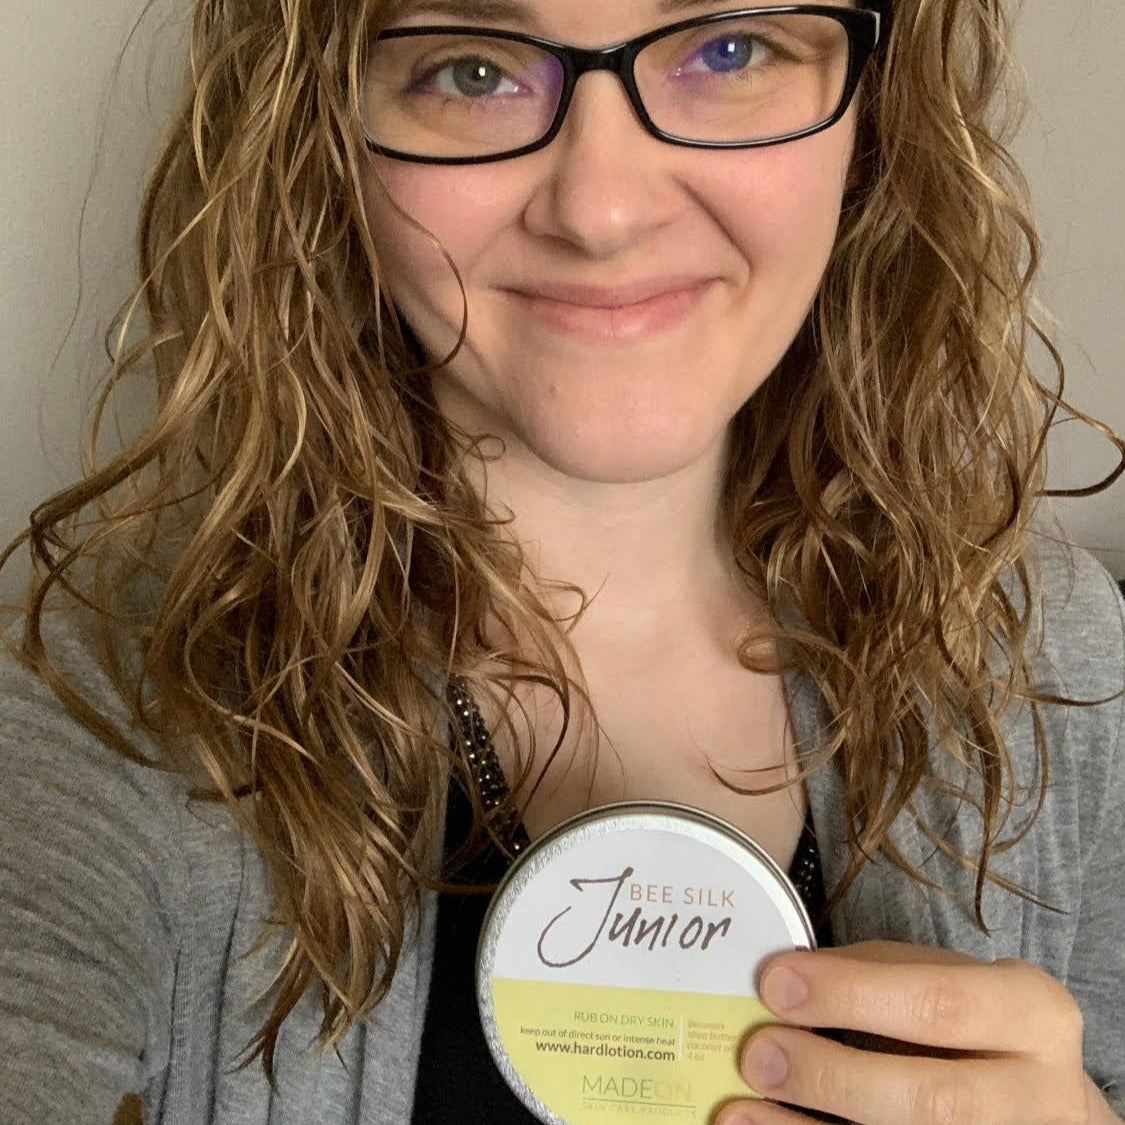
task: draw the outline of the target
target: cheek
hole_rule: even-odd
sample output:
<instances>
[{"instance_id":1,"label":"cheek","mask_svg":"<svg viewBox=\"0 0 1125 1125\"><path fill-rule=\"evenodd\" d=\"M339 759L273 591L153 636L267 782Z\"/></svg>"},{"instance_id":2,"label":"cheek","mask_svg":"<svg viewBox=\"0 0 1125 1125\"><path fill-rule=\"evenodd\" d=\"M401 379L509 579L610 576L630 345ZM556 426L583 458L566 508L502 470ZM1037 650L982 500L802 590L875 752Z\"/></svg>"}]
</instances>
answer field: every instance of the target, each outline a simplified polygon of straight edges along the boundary
<instances>
[{"instance_id":1,"label":"cheek","mask_svg":"<svg viewBox=\"0 0 1125 1125\"><path fill-rule=\"evenodd\" d=\"M453 169L382 160L364 180L364 201L369 228L384 272L384 284L396 299L417 301L424 293L431 297L444 294L450 286L460 299L457 283L446 254L466 278L479 258L518 214L519 200L511 191L498 191L498 176L487 174L488 166Z\"/></svg>"},{"instance_id":2,"label":"cheek","mask_svg":"<svg viewBox=\"0 0 1125 1125\"><path fill-rule=\"evenodd\" d=\"M719 166L720 183L711 196L716 201L711 211L732 242L739 247L751 268L768 266L794 280L819 282L835 241L852 150L851 133L830 131L786 146L726 155L727 164Z\"/></svg>"}]
</instances>

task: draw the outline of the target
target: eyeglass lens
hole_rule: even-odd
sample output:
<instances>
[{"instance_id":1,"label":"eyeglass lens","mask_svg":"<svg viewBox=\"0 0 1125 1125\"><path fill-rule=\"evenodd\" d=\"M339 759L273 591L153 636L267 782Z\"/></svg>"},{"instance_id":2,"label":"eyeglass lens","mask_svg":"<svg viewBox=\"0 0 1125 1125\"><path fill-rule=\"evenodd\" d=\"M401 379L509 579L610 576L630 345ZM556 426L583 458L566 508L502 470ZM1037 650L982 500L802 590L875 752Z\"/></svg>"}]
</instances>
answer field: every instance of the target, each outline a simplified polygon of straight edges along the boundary
<instances>
[{"instance_id":1,"label":"eyeglass lens","mask_svg":"<svg viewBox=\"0 0 1125 1125\"><path fill-rule=\"evenodd\" d=\"M830 16L794 13L746 15L683 29L648 43L635 58L634 77L643 104L656 129L685 140L722 143L763 141L812 128L833 117L843 97L849 65L849 39L844 25ZM547 50L531 44L487 35L441 32L378 39L372 46L362 97L365 129L376 146L424 157L480 157L517 149L540 140L552 127L566 79L562 62Z\"/></svg>"}]
</instances>

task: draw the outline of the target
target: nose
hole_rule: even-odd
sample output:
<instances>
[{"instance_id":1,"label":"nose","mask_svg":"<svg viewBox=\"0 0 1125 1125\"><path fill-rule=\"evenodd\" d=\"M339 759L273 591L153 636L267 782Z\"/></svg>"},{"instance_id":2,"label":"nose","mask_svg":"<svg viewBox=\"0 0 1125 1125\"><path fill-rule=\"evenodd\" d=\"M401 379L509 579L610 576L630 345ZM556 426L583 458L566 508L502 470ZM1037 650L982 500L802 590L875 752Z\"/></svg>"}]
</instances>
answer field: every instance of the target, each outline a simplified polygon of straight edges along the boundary
<instances>
[{"instance_id":1,"label":"nose","mask_svg":"<svg viewBox=\"0 0 1125 1125\"><path fill-rule=\"evenodd\" d=\"M546 169L529 200L523 218L528 229L539 236L563 240L589 257L612 257L674 219L683 205L683 194L671 169L678 151L647 133L638 118L619 79L613 73L594 71L580 77L560 134L537 155Z\"/></svg>"}]
</instances>

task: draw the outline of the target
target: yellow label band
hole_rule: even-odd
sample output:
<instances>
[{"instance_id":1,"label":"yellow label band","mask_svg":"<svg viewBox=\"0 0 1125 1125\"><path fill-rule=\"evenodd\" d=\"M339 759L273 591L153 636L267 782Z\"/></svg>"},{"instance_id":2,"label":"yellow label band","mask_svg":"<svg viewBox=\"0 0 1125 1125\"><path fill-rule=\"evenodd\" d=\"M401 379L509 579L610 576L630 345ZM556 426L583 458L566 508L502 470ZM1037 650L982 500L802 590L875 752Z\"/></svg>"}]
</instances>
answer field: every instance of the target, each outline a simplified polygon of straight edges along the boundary
<instances>
[{"instance_id":1,"label":"yellow label band","mask_svg":"<svg viewBox=\"0 0 1125 1125\"><path fill-rule=\"evenodd\" d=\"M738 1050L751 1029L776 1020L756 996L737 996L496 978L491 982L496 1031L521 1080L546 1107L572 1125L628 1119L662 1119L704 1125L723 1101L752 1094L737 1072Z\"/></svg>"}]
</instances>

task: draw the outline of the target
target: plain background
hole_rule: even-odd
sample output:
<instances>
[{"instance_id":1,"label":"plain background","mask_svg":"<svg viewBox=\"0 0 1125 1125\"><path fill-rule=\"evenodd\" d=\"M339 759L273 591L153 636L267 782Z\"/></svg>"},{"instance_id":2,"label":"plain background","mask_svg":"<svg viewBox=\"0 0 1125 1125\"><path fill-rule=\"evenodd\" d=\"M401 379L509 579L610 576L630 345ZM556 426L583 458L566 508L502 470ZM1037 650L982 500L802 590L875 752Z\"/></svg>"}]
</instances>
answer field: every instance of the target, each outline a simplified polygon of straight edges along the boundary
<instances>
[{"instance_id":1,"label":"plain background","mask_svg":"<svg viewBox=\"0 0 1125 1125\"><path fill-rule=\"evenodd\" d=\"M101 339L130 283L134 224L141 182L175 92L190 6L187 0L158 0L151 16L133 33L144 0L43 4L36 0L0 0L0 340L0 540L6 543L23 525L33 504L74 475L83 410L106 363ZM1032 107L1016 149L1031 180L1047 256L1039 293L1058 321L1056 338L1068 363L1068 394L1078 406L1125 432L1125 387L1119 374L1125 351L1125 263L1122 251L1125 226L1125 86L1120 63L1125 54L1125 5L1118 0L1031 0L1017 18L1017 52L1028 74ZM1069 537L1096 552L1114 574L1125 576L1125 487L1124 481L1104 495L1056 506ZM1112 448L1073 423L1060 428L1051 441L1054 484L1084 484L1102 476L1114 462ZM0 599L17 594L18 567L0 577Z\"/></svg>"}]
</instances>

